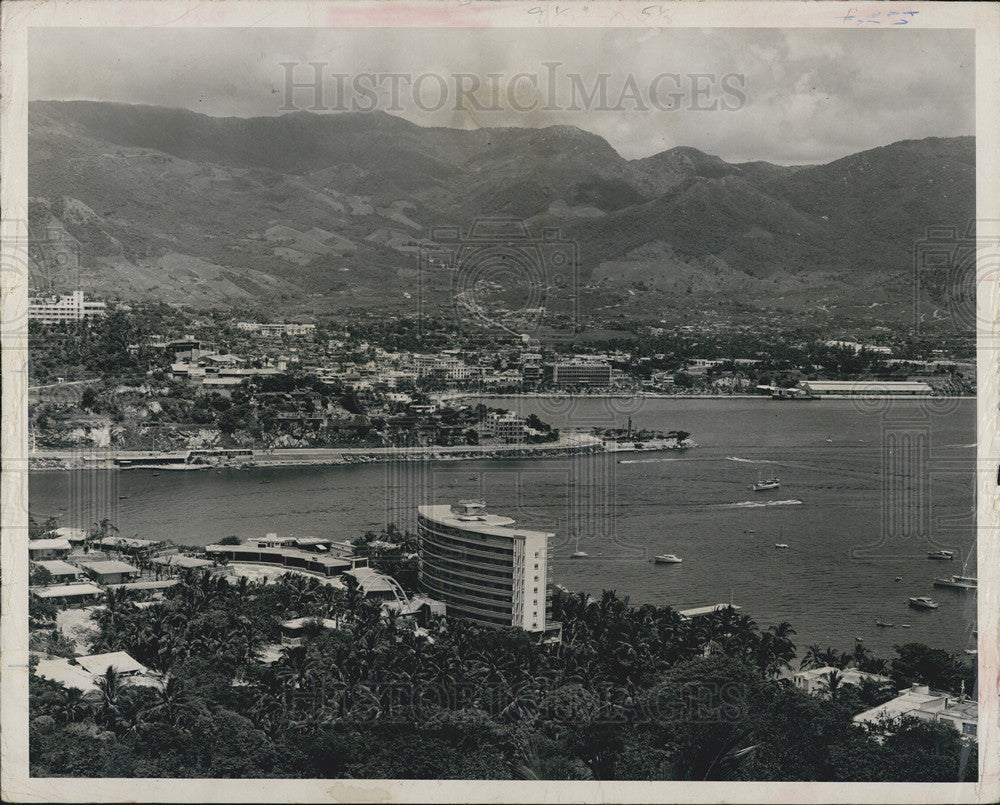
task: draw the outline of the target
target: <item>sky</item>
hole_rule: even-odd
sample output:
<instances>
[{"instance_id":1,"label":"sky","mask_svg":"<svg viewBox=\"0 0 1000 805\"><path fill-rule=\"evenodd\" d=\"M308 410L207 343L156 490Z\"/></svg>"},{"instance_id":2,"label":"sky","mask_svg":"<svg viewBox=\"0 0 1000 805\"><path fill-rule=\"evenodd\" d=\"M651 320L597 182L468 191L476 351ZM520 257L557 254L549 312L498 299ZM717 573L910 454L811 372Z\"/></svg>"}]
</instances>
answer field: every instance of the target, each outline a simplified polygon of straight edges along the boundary
<instances>
[{"instance_id":1,"label":"sky","mask_svg":"<svg viewBox=\"0 0 1000 805\"><path fill-rule=\"evenodd\" d=\"M96 100L186 108L214 116L270 116L320 105L322 114L374 106L423 126L473 127L573 125L600 135L627 159L641 158L680 145L692 146L732 162L763 160L781 164L820 163L903 139L972 135L975 129L973 32L967 30L763 29L239 29L34 28L29 35L29 93L31 100ZM287 92L287 80L308 86Z\"/></svg>"}]
</instances>

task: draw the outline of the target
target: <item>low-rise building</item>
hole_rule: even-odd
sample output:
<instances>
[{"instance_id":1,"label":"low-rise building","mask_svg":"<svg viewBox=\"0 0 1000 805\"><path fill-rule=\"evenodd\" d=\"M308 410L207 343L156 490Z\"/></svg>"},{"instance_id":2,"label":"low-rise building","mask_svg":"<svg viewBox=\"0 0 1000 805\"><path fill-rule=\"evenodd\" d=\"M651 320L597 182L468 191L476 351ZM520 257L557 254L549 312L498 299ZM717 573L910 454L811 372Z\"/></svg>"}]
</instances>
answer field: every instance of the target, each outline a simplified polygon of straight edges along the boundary
<instances>
[{"instance_id":1,"label":"low-rise building","mask_svg":"<svg viewBox=\"0 0 1000 805\"><path fill-rule=\"evenodd\" d=\"M121 584L130 580L139 575L139 570L133 566L121 561L111 560L79 562L82 570L95 581L100 584L111 585Z\"/></svg>"},{"instance_id":2,"label":"low-rise building","mask_svg":"<svg viewBox=\"0 0 1000 805\"><path fill-rule=\"evenodd\" d=\"M113 669L121 682L134 685L159 686L160 682L154 678L148 669L124 651L80 656L72 660L64 658L47 659L39 661L34 672L38 676L57 682L68 688L73 688L87 692L96 691L98 687L97 681L109 668Z\"/></svg>"},{"instance_id":3,"label":"low-rise building","mask_svg":"<svg viewBox=\"0 0 1000 805\"><path fill-rule=\"evenodd\" d=\"M910 688L900 691L900 695L889 701L868 710L854 717L854 722L860 724L873 724L884 720L909 716L932 722L949 723L957 729L962 736L974 739L977 735L978 717L978 705L976 701L964 696L957 697L949 693L931 690L929 686L913 684Z\"/></svg>"},{"instance_id":4,"label":"low-rise building","mask_svg":"<svg viewBox=\"0 0 1000 805\"><path fill-rule=\"evenodd\" d=\"M44 560L31 563L34 567L43 569L49 573L53 584L63 584L73 582L80 579L82 575L80 569L66 562L59 560Z\"/></svg>"},{"instance_id":5,"label":"low-rise building","mask_svg":"<svg viewBox=\"0 0 1000 805\"><path fill-rule=\"evenodd\" d=\"M831 672L837 674L841 685L849 685L860 686L865 681L883 684L891 684L892 680L885 676L861 671L855 668L838 669L830 666L799 671L792 675L792 680L795 687L809 694L815 694L829 691L829 681Z\"/></svg>"},{"instance_id":6,"label":"low-rise building","mask_svg":"<svg viewBox=\"0 0 1000 805\"><path fill-rule=\"evenodd\" d=\"M62 559L69 555L72 547L69 541L63 538L42 538L44 539L29 540L28 545L29 555L29 559L33 561L58 559Z\"/></svg>"},{"instance_id":7,"label":"low-rise building","mask_svg":"<svg viewBox=\"0 0 1000 805\"><path fill-rule=\"evenodd\" d=\"M103 596L105 591L100 587L88 581L82 583L64 584L36 587L30 588L30 593L37 598L51 601L56 604L69 606L77 604L88 603Z\"/></svg>"}]
</instances>

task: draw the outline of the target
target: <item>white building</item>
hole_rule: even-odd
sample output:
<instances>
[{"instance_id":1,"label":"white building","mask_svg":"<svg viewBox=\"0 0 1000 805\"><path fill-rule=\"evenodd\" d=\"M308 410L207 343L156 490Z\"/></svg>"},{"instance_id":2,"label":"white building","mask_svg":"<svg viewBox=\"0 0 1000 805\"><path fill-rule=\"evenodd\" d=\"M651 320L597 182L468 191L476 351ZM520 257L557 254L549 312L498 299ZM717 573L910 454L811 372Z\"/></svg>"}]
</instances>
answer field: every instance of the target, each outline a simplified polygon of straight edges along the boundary
<instances>
[{"instance_id":1,"label":"white building","mask_svg":"<svg viewBox=\"0 0 1000 805\"><path fill-rule=\"evenodd\" d=\"M82 291L76 290L70 296L37 297L29 299L28 319L47 324L66 322L79 321L91 316L103 316L106 312L106 306L105 302L86 301Z\"/></svg>"},{"instance_id":2,"label":"white building","mask_svg":"<svg viewBox=\"0 0 1000 805\"><path fill-rule=\"evenodd\" d=\"M852 685L859 687L864 680L890 685L892 680L888 677L872 673L860 671L855 668L838 669L831 666L824 667L799 671L792 675L792 680L795 687L809 694L823 693L829 690L829 675L835 671L839 676L841 685Z\"/></svg>"},{"instance_id":3,"label":"white building","mask_svg":"<svg viewBox=\"0 0 1000 805\"><path fill-rule=\"evenodd\" d=\"M854 722L861 724L873 724L882 720L910 716L927 721L951 723L964 737L975 738L977 734L978 716L978 705L976 701L965 697L956 697L945 692L933 691L927 686L914 684L909 688L901 691L899 696L893 699L854 717Z\"/></svg>"},{"instance_id":4,"label":"white building","mask_svg":"<svg viewBox=\"0 0 1000 805\"><path fill-rule=\"evenodd\" d=\"M270 323L244 322L236 322L237 328L245 332L257 333L264 337L279 337L283 335L300 336L308 335L316 329L315 324L288 323Z\"/></svg>"},{"instance_id":5,"label":"white building","mask_svg":"<svg viewBox=\"0 0 1000 805\"><path fill-rule=\"evenodd\" d=\"M547 591L547 548L551 533L515 528L513 519L485 513L485 503L481 501L461 501L454 506L442 505L421 506L418 510L418 529L420 537L420 583L426 593L445 603L449 617L460 617L491 628L514 627L540 635L544 641L559 641L561 634L561 624L550 621L550 603Z\"/></svg>"},{"instance_id":6,"label":"white building","mask_svg":"<svg viewBox=\"0 0 1000 805\"><path fill-rule=\"evenodd\" d=\"M525 430L525 420L512 412L508 411L503 413L492 412L487 415L485 424L490 435L494 437L511 441L520 441L524 438Z\"/></svg>"}]
</instances>

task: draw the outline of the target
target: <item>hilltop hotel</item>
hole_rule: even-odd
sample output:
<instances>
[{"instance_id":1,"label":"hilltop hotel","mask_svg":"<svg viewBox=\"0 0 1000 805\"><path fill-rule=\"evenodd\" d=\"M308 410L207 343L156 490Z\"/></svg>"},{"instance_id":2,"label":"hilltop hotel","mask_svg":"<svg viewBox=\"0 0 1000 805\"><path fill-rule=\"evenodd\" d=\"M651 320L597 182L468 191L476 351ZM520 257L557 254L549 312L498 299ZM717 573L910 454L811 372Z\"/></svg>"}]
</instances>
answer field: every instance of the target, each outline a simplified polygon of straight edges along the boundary
<instances>
[{"instance_id":1,"label":"hilltop hotel","mask_svg":"<svg viewBox=\"0 0 1000 805\"><path fill-rule=\"evenodd\" d=\"M418 530L420 538L420 583L426 593L446 603L449 617L460 617L484 626L520 628L537 635L547 643L561 640L561 624L550 621L550 602L547 592L547 541L554 534L515 528L511 518L485 513L485 503L481 501L461 501L456 505L432 505L418 507Z\"/></svg>"}]
</instances>

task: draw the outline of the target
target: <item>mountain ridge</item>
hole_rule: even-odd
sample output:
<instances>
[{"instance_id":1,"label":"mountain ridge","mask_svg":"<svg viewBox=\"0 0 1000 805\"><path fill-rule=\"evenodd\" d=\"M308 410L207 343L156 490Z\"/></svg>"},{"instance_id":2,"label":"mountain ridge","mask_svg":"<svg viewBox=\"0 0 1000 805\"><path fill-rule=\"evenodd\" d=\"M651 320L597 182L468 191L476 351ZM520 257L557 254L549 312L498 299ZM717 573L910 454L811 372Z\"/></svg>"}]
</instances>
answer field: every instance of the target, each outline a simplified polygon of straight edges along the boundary
<instances>
[{"instance_id":1,"label":"mountain ridge","mask_svg":"<svg viewBox=\"0 0 1000 805\"><path fill-rule=\"evenodd\" d=\"M973 137L903 140L819 165L784 166L763 162L731 163L686 145L627 161L601 136L570 126L465 130L422 127L384 112L324 115L301 112L270 118L214 118L188 110L86 101L35 101L30 105L29 170L32 232L59 231L79 253L81 278L97 292L196 304L247 305L259 298L282 307L321 297L331 307L400 306L421 272L419 254L434 226L457 225L466 229L478 215L508 215L524 219L537 230L554 226L579 246L581 284L632 307L676 304L676 284L696 270L699 304L718 292L725 300L765 307L784 295L798 309L884 287L885 305L902 311L911 288L895 288L910 272L913 245L930 226L945 223L963 230L975 211L975 150ZM653 295L636 303L628 298L636 272L652 280ZM430 284L446 305L451 277L435 276ZM801 298L809 275L818 278L816 299ZM651 244L633 272L628 255ZM35 271L35 285L54 278Z\"/></svg>"}]
</instances>

